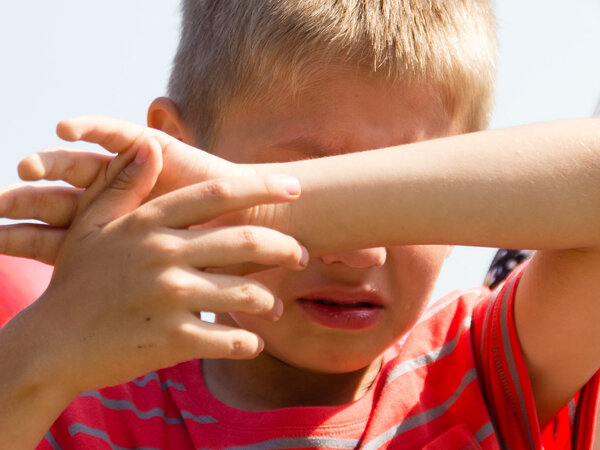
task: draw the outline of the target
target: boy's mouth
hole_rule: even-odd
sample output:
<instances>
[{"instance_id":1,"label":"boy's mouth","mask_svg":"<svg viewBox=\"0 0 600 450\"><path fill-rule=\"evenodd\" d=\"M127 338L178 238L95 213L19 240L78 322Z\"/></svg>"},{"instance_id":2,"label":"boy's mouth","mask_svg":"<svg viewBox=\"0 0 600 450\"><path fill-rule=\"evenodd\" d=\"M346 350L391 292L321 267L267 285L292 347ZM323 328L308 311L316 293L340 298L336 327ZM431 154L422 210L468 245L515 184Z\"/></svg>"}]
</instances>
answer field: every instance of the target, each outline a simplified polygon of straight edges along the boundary
<instances>
[{"instance_id":1,"label":"boy's mouth","mask_svg":"<svg viewBox=\"0 0 600 450\"><path fill-rule=\"evenodd\" d=\"M353 330L361 330L369 328L375 325L378 321L383 311L383 304L380 298L375 295L365 293L348 295L344 294L324 295L314 294L307 296L298 298L299 305L311 320L323 326L340 329Z\"/></svg>"},{"instance_id":2,"label":"boy's mouth","mask_svg":"<svg viewBox=\"0 0 600 450\"><path fill-rule=\"evenodd\" d=\"M311 301L327 306L339 307L343 308L348 307L356 307L373 308L377 307L377 306L369 302L342 303L330 300L322 299L311 300L305 299L299 299L302 301Z\"/></svg>"}]
</instances>

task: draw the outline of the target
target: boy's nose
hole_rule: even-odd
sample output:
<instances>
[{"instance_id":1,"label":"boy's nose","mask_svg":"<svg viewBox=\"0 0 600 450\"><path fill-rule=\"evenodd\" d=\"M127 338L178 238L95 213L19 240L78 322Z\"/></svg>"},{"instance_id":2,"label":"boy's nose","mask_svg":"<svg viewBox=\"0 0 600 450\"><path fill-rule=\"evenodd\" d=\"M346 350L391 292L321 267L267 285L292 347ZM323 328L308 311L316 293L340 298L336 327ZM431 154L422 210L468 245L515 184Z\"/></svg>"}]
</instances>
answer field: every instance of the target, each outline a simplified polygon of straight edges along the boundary
<instances>
[{"instance_id":1,"label":"boy's nose","mask_svg":"<svg viewBox=\"0 0 600 450\"><path fill-rule=\"evenodd\" d=\"M321 256L321 260L326 264L332 264L338 262L343 263L348 266L355 268L365 268L381 266L385 263L387 254L385 247L377 247L375 248L371 248L335 253Z\"/></svg>"}]
</instances>

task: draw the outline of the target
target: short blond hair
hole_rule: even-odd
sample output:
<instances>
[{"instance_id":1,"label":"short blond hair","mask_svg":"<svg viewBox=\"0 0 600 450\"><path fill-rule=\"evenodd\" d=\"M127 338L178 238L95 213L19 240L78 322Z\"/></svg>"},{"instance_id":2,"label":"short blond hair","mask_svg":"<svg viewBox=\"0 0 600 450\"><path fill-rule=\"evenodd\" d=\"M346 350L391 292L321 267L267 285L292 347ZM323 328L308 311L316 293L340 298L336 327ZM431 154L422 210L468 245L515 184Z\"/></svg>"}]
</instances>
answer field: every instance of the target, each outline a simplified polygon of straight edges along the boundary
<instances>
[{"instance_id":1,"label":"short blond hair","mask_svg":"<svg viewBox=\"0 0 600 450\"><path fill-rule=\"evenodd\" d=\"M307 70L332 63L351 64L372 73L379 74L394 83L427 82L439 90L449 114L461 114L464 131L476 131L487 126L493 103L497 45L494 20L490 0L183 0L183 15L181 37L169 84L169 95L177 104L184 120L196 134L198 144L209 150L222 118L233 101L259 99L276 82L286 81L290 89L298 89Z\"/></svg>"}]
</instances>

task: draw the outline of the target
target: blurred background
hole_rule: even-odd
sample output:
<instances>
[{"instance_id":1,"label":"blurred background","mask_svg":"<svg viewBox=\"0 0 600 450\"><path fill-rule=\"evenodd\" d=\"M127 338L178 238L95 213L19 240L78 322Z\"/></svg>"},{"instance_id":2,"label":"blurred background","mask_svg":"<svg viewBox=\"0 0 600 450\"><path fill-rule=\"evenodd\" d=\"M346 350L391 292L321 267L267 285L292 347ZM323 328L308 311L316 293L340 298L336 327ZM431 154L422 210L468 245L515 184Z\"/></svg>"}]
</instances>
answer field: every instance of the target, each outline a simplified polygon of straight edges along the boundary
<instances>
[{"instance_id":1,"label":"blurred background","mask_svg":"<svg viewBox=\"0 0 600 450\"><path fill-rule=\"evenodd\" d=\"M79 0L33 1L24 2L3 2L0 8L0 82L3 106L0 111L0 185L17 183L16 164L26 155L49 146L62 145L54 134L55 123L63 118L84 114L103 114L145 124L146 108L153 98L164 94L172 57L177 43L179 20L178 2L174 0L105 0L101 2L83 2ZM600 94L600 0L496 0L495 5L500 41L496 108L490 128L496 128L557 119L587 117L597 111ZM492 248L456 248L443 270L435 295L440 295L454 289L481 284L494 253Z\"/></svg>"}]
</instances>

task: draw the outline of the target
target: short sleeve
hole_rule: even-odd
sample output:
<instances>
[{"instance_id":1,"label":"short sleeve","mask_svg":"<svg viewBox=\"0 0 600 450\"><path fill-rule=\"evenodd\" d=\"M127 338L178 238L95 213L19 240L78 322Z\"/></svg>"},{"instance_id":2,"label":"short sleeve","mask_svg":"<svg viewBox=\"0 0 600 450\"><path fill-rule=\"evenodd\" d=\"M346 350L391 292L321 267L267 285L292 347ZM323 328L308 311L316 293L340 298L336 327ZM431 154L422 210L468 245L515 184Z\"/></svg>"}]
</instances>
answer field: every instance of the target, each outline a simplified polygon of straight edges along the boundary
<instances>
[{"instance_id":1,"label":"short sleeve","mask_svg":"<svg viewBox=\"0 0 600 450\"><path fill-rule=\"evenodd\" d=\"M504 448L522 448L526 449L557 448L554 442L547 442L548 436L557 441L567 441L567 448L578 449L588 449L592 446L598 401L600 372L595 375L557 417L553 424L555 428L551 433L543 433L540 429L530 382L527 372L524 357L518 340L514 318L514 299L517 285L525 268L525 264L514 270L503 285L489 297L488 301L483 301L474 308L472 334L475 357L483 391L500 444Z\"/></svg>"}]
</instances>

